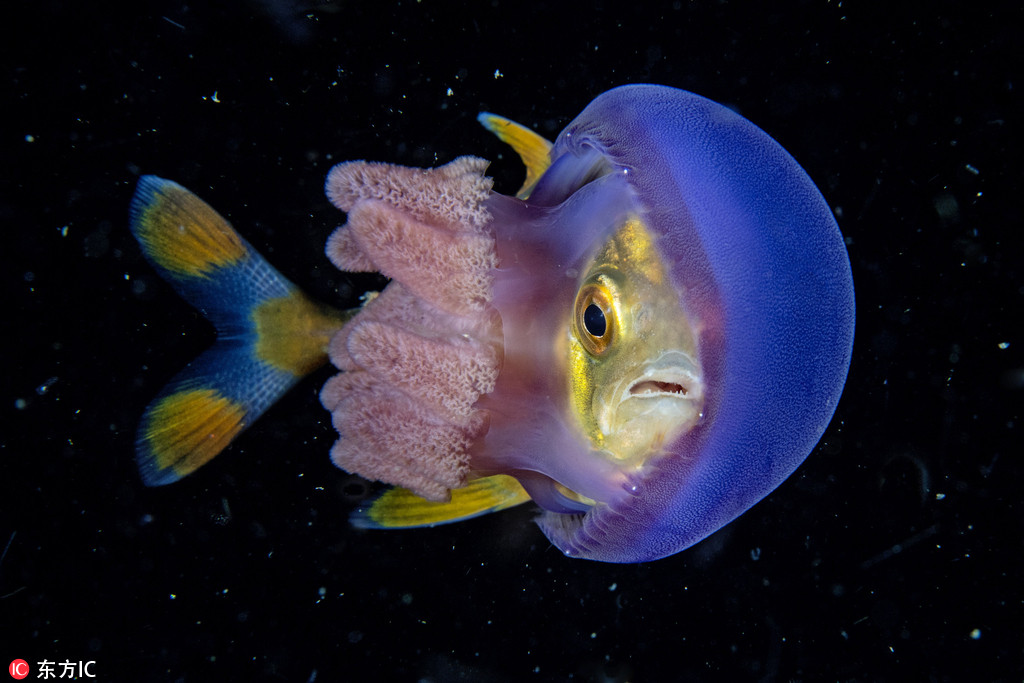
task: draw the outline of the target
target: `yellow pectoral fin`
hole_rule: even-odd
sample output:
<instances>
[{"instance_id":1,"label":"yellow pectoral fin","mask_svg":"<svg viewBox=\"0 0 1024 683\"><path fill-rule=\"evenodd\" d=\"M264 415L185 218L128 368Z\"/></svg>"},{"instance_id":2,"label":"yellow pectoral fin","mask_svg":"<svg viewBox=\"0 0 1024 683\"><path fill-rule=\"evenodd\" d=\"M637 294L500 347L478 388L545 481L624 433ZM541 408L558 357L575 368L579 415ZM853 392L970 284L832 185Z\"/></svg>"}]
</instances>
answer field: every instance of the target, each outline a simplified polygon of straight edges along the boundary
<instances>
[{"instance_id":1,"label":"yellow pectoral fin","mask_svg":"<svg viewBox=\"0 0 1024 683\"><path fill-rule=\"evenodd\" d=\"M552 143L528 128L506 118L483 111L478 117L478 121L489 131L495 135L503 142L511 146L520 157L526 167L526 177L522 186L516 196L521 199L526 199L543 173L551 165L550 152Z\"/></svg>"},{"instance_id":2,"label":"yellow pectoral fin","mask_svg":"<svg viewBox=\"0 0 1024 683\"><path fill-rule=\"evenodd\" d=\"M507 475L496 475L472 481L466 487L452 490L451 501L441 503L428 501L403 488L391 488L366 507L358 509L353 513L350 521L355 527L373 529L402 529L431 526L460 521L488 513L506 509L528 501L530 497L516 479Z\"/></svg>"}]
</instances>

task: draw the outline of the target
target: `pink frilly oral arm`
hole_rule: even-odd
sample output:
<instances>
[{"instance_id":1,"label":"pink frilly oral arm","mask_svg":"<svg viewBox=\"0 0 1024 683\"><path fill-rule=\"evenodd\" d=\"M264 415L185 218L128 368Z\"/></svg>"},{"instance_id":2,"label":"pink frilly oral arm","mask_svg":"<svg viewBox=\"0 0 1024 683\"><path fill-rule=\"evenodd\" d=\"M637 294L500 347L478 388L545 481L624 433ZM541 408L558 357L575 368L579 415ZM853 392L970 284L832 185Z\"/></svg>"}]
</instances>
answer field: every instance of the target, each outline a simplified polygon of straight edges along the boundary
<instances>
[{"instance_id":1,"label":"pink frilly oral arm","mask_svg":"<svg viewBox=\"0 0 1024 683\"><path fill-rule=\"evenodd\" d=\"M335 167L328 176L326 194L338 208L348 213L348 222L333 234L327 244L327 256L341 270L378 271L392 280L383 293L372 300L334 337L328 350L333 364L344 372L327 381L320 396L341 436L332 450L332 460L345 470L407 488L430 500L447 500L450 489L464 486L470 473L469 448L487 430L487 415L474 407L479 397L493 390L502 356L501 321L490 306L493 270L498 263L485 202L492 184L483 174L488 162L466 156L438 169L425 170L356 161Z\"/></svg>"}]
</instances>

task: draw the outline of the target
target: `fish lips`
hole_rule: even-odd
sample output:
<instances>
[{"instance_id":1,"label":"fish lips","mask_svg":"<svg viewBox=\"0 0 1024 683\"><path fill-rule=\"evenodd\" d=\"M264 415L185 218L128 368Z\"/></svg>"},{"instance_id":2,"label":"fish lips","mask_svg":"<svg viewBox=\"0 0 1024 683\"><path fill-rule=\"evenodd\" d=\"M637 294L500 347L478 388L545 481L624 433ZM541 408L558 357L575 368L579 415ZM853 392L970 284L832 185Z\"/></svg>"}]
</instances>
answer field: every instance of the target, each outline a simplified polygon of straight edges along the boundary
<instances>
[{"instance_id":1,"label":"fish lips","mask_svg":"<svg viewBox=\"0 0 1024 683\"><path fill-rule=\"evenodd\" d=\"M599 420L599 425L619 459L625 460L646 459L697 423L703 410L704 390L700 369L696 362L683 352L672 351L644 364L638 373L618 384Z\"/></svg>"}]
</instances>

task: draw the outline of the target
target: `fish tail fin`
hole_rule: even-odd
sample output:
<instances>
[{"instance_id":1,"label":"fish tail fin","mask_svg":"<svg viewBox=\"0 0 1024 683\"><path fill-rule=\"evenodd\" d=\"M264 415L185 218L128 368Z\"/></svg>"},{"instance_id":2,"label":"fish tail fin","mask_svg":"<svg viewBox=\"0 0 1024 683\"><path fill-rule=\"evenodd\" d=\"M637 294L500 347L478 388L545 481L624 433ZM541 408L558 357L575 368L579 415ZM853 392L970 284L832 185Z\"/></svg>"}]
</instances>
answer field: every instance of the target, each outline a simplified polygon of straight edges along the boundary
<instances>
[{"instance_id":1,"label":"fish tail fin","mask_svg":"<svg viewBox=\"0 0 1024 683\"><path fill-rule=\"evenodd\" d=\"M324 363L328 341L351 315L312 302L265 260L214 209L179 184L150 175L141 177L130 207L131 229L148 260L182 297L209 319L218 332L215 344L177 374L143 412L137 435L136 456L141 478L148 487L174 483L212 459L300 379Z\"/></svg>"}]
</instances>

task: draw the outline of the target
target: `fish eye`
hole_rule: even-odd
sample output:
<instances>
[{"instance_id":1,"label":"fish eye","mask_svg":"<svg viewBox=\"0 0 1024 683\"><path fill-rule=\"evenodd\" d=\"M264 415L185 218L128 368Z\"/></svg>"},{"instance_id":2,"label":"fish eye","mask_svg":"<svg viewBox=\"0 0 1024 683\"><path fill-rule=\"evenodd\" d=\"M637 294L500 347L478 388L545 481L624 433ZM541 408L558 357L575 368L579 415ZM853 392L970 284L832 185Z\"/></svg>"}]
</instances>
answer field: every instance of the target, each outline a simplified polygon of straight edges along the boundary
<instances>
[{"instance_id":1,"label":"fish eye","mask_svg":"<svg viewBox=\"0 0 1024 683\"><path fill-rule=\"evenodd\" d=\"M576 335L586 350L593 355L601 355L609 348L614 334L614 312L612 294L607 288L597 283L583 285L578 294L575 305L574 324Z\"/></svg>"},{"instance_id":2,"label":"fish eye","mask_svg":"<svg viewBox=\"0 0 1024 683\"><path fill-rule=\"evenodd\" d=\"M583 316L584 330L593 337L599 338L603 337L606 331L606 320L603 311L595 303L591 303L585 310Z\"/></svg>"}]
</instances>

